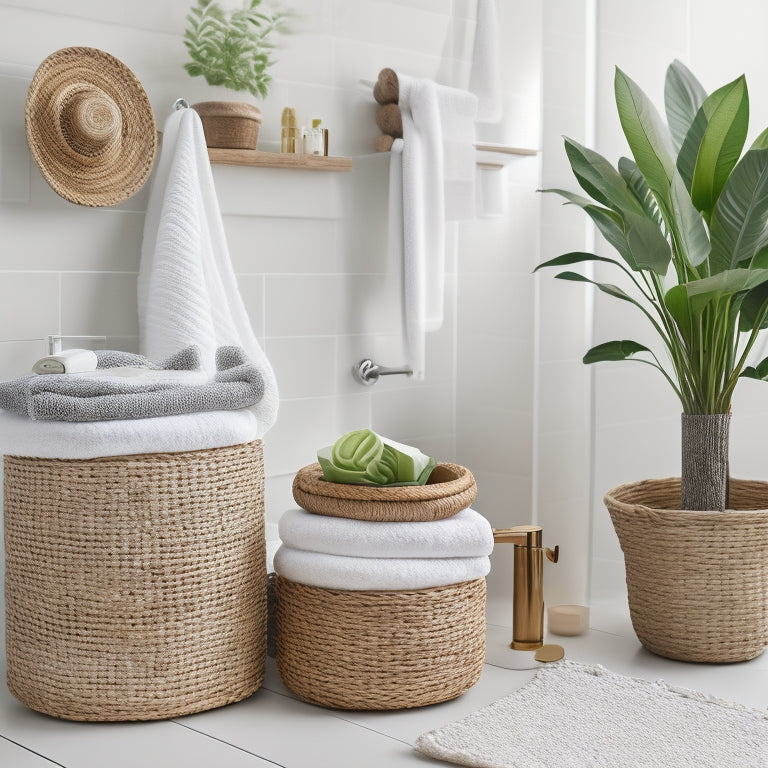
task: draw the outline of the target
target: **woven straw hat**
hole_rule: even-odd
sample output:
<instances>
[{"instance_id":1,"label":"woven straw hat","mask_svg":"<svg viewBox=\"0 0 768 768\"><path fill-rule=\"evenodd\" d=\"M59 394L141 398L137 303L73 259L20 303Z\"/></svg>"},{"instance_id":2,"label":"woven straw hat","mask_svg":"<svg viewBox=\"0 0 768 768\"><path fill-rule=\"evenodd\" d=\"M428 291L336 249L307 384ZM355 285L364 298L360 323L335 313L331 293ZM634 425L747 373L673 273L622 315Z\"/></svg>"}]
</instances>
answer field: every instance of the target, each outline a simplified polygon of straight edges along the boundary
<instances>
[{"instance_id":1,"label":"woven straw hat","mask_svg":"<svg viewBox=\"0 0 768 768\"><path fill-rule=\"evenodd\" d=\"M93 207L114 205L134 195L148 179L157 149L157 135L154 117L149 100L140 82L127 66L109 54L95 48L71 47L56 51L46 58L36 71L27 94L25 113L26 134L31 153L51 187L62 197L72 202Z\"/></svg>"}]
</instances>

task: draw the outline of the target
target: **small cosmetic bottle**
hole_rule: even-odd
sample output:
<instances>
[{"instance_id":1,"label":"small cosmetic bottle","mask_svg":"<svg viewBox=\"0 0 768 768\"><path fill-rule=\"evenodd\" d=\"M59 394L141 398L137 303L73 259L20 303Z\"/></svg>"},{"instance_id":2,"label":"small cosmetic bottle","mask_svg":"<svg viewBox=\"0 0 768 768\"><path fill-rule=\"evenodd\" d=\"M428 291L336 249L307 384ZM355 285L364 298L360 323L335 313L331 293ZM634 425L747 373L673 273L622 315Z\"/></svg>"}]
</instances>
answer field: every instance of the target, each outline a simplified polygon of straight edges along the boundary
<instances>
[{"instance_id":1,"label":"small cosmetic bottle","mask_svg":"<svg viewBox=\"0 0 768 768\"><path fill-rule=\"evenodd\" d=\"M286 153L294 153L297 151L296 142L298 131L296 124L296 117L294 108L287 107L282 111L281 126L281 152Z\"/></svg>"},{"instance_id":2,"label":"small cosmetic bottle","mask_svg":"<svg viewBox=\"0 0 768 768\"><path fill-rule=\"evenodd\" d=\"M314 117L311 122L311 128L309 132L311 143L311 148L306 151L314 155L324 156L328 156L328 130L320 127L322 120Z\"/></svg>"}]
</instances>

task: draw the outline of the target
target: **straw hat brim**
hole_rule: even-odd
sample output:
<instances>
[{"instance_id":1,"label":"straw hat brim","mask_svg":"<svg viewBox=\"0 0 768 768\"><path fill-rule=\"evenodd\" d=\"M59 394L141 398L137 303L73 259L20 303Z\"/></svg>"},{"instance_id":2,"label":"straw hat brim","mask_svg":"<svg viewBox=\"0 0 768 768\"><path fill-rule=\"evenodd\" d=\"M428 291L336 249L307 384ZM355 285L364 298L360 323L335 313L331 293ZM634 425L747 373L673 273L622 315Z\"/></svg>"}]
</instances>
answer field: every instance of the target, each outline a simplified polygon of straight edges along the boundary
<instances>
[{"instance_id":1,"label":"straw hat brim","mask_svg":"<svg viewBox=\"0 0 768 768\"><path fill-rule=\"evenodd\" d=\"M71 47L56 51L45 59L36 71L28 91L25 110L25 127L29 148L45 179L60 196L72 202L87 206L110 206L129 198L139 190L149 177L157 150L157 133L153 111L145 90L131 70L112 55L98 49L83 47ZM70 95L78 90L91 92L119 111L117 135L103 151L85 154L72 146L62 127L62 105Z\"/></svg>"}]
</instances>

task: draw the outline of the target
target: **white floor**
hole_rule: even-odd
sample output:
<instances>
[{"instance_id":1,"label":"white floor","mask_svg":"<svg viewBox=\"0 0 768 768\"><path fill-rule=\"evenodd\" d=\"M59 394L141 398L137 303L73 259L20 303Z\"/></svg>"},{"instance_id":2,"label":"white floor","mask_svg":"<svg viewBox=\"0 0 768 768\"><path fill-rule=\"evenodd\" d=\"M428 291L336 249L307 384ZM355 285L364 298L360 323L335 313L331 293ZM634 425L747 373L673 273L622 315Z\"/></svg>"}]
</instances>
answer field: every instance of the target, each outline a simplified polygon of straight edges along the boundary
<instances>
[{"instance_id":1,"label":"white floor","mask_svg":"<svg viewBox=\"0 0 768 768\"><path fill-rule=\"evenodd\" d=\"M510 629L489 625L487 663L481 679L474 688L455 701L420 709L386 713L344 712L326 710L297 701L281 683L270 658L264 687L248 700L223 708L171 721L117 724L89 724L60 721L31 711L12 698L3 685L0 694L0 765L4 768L43 768L55 765L73 768L240 768L259 766L284 766L288 768L392 768L412 766L449 765L420 756L411 747L418 734L443 725L514 691L535 675L535 670L510 670L497 665L525 666L534 663L531 655L508 650ZM699 665L671 661L654 656L642 648L633 634L624 602L593 606L589 634L574 638L548 636L547 641L564 645L568 658L605 667L619 673L652 680L661 679L760 709L768 709L768 653L750 662L728 665Z\"/></svg>"}]
</instances>

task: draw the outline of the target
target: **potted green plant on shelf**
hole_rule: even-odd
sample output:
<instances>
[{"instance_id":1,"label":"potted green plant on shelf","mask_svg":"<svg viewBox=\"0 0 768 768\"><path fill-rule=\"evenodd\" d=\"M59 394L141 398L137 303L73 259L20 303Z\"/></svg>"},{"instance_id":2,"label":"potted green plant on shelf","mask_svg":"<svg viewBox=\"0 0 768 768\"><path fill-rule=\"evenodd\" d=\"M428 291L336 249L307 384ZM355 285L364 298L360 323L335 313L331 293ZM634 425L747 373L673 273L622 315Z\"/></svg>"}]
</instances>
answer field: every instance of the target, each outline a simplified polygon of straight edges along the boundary
<instances>
[{"instance_id":1,"label":"potted green plant on shelf","mask_svg":"<svg viewBox=\"0 0 768 768\"><path fill-rule=\"evenodd\" d=\"M680 61L668 67L665 85L666 124L641 88L618 68L615 75L615 98L621 125L633 158L621 157L616 168L598 153L566 138L565 148L574 175L587 197L564 190L551 190L584 210L620 258L571 251L536 267L562 267L588 262L619 271L623 285L604 282L567 270L556 275L559 279L591 283L604 293L637 308L652 329L664 353L633 340L621 339L601 343L585 353L584 363L630 360L656 367L682 403L682 478L643 481L615 488L604 497L624 552L631 615L637 635L648 649L665 656L696 661L736 661L758 656L768 639L768 483L730 480L728 454L732 395L740 377L768 380L768 358L750 365L750 355L761 330L768 326L768 129L745 151L749 109L747 86L743 75L710 94Z\"/></svg>"},{"instance_id":2,"label":"potted green plant on shelf","mask_svg":"<svg viewBox=\"0 0 768 768\"><path fill-rule=\"evenodd\" d=\"M190 59L184 66L190 76L202 76L210 85L226 87L234 91L246 91L258 98L266 98L271 80L269 69L276 62L270 57L274 48L273 35L286 31L287 12L282 11L266 12L261 8L262 0L246 0L243 8L227 11L218 3L211 0L198 0L188 14L184 40ZM209 147L256 149L261 118L261 111L252 104L244 102L208 101L192 105L200 115Z\"/></svg>"}]
</instances>

